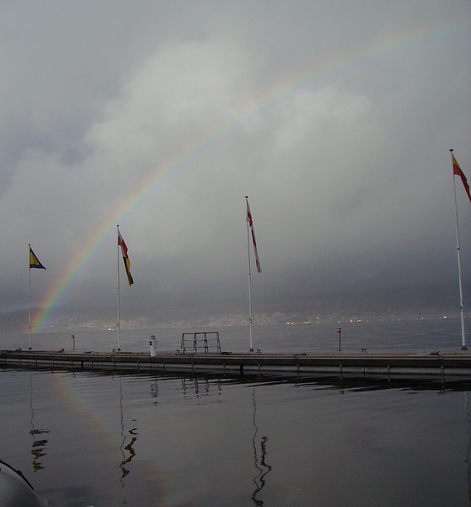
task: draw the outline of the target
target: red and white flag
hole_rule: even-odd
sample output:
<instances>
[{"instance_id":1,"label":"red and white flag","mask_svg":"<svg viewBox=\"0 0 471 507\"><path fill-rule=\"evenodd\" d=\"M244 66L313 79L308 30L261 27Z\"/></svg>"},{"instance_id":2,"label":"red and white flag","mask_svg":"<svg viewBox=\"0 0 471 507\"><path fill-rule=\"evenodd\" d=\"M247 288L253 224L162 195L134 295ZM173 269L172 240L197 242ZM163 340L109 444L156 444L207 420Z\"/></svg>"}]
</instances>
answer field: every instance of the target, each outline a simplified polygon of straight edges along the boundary
<instances>
[{"instance_id":1,"label":"red and white flag","mask_svg":"<svg viewBox=\"0 0 471 507\"><path fill-rule=\"evenodd\" d=\"M250 209L247 197L246 199L247 209L247 221L250 228L255 257L257 270L260 274L262 271L257 249L257 245L255 235L252 215Z\"/></svg>"}]
</instances>

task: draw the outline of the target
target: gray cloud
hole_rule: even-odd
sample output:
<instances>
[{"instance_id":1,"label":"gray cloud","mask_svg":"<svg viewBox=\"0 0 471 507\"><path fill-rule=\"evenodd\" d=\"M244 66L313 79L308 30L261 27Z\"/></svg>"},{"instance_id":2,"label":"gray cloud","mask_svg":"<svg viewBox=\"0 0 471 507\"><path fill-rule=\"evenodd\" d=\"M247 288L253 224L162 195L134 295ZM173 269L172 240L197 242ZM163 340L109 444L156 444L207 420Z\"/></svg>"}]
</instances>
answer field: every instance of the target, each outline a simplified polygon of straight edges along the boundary
<instances>
[{"instance_id":1,"label":"gray cloud","mask_svg":"<svg viewBox=\"0 0 471 507\"><path fill-rule=\"evenodd\" d=\"M370 291L415 290L431 285L449 287L456 279L452 176L448 148L453 145L464 172L471 177L469 135L471 124L471 67L467 53L470 41L469 4L457 0L444 7L441 2L351 4L347 2L244 3L220 4L155 3L48 4L47 9L28 3L11 3L2 8L1 23L6 41L0 52L5 72L0 109L1 150L0 197L2 256L7 269L0 282L1 309L24 303L26 245L30 241L48 268L47 273L33 274L36 299L55 283L70 259L105 222L102 239L77 276L72 279L62 301L64 308L113 308L116 270L115 224L118 220L129 248L135 285L123 294L123 305L136 313L171 306L194 308L246 305L246 249L244 195L249 194L264 271L253 282L259 305L288 304L332 295L361 298ZM463 264L467 286L471 251L469 202L457 181L462 220Z\"/></svg>"}]
</instances>

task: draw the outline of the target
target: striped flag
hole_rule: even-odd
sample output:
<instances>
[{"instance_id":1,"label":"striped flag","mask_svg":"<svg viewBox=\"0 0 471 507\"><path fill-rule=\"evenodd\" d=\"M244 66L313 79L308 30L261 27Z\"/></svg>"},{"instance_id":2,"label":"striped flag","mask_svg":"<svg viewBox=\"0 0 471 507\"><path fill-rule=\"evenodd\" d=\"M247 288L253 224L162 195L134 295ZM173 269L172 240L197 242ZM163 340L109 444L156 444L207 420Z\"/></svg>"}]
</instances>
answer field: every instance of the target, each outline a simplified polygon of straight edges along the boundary
<instances>
[{"instance_id":1,"label":"striped flag","mask_svg":"<svg viewBox=\"0 0 471 507\"><path fill-rule=\"evenodd\" d=\"M127 276L129 285L131 286L134 282L130 271L130 261L128 255L128 251L127 246L124 240L121 235L120 231L118 229L118 245L121 246L123 260Z\"/></svg>"},{"instance_id":2,"label":"striped flag","mask_svg":"<svg viewBox=\"0 0 471 507\"><path fill-rule=\"evenodd\" d=\"M38 258L33 251L30 245L29 247L29 267L30 269L34 268L39 269L46 269L44 265L40 262Z\"/></svg>"},{"instance_id":3,"label":"striped flag","mask_svg":"<svg viewBox=\"0 0 471 507\"><path fill-rule=\"evenodd\" d=\"M248 201L247 197L246 196L247 214L247 222L250 228L255 257L257 270L260 274L262 271L258 253L254 229L253 220Z\"/></svg>"},{"instance_id":4,"label":"striped flag","mask_svg":"<svg viewBox=\"0 0 471 507\"><path fill-rule=\"evenodd\" d=\"M460 177L466 192L471 203L471 197L469 185L466 178L452 152L451 156L452 158L453 170L453 174L458 176Z\"/></svg>"}]
</instances>

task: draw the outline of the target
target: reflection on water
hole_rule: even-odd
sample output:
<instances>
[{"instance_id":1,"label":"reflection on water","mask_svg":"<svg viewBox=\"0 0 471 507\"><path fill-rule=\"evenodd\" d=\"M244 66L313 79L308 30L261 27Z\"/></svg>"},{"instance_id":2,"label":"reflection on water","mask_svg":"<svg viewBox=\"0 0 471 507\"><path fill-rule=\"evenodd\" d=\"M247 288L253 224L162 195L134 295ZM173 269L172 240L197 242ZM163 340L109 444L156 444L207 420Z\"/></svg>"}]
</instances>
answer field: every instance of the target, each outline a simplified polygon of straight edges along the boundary
<instances>
[{"instance_id":1,"label":"reflection on water","mask_svg":"<svg viewBox=\"0 0 471 507\"><path fill-rule=\"evenodd\" d=\"M181 381L182 387L182 391L185 399L190 391L194 391L196 397L200 396L200 394L209 395L210 386L208 377L199 377L195 376L190 378L186 377L182 377Z\"/></svg>"},{"instance_id":2,"label":"reflection on water","mask_svg":"<svg viewBox=\"0 0 471 507\"><path fill-rule=\"evenodd\" d=\"M256 419L256 405L255 388L252 389L253 413L253 421L254 433L252 439L252 444L254 456L254 465L257 472L256 476L252 479L255 485L255 489L252 494L252 499L255 504L260 506L265 505L263 501L257 498L257 496L262 490L266 484L265 477L272 469L272 467L266 463L267 447L268 436L261 437L260 448L261 453L259 461L257 450L257 441L258 427Z\"/></svg>"},{"instance_id":3,"label":"reflection on water","mask_svg":"<svg viewBox=\"0 0 471 507\"><path fill-rule=\"evenodd\" d=\"M348 505L341 491L348 491L356 505L418 505L414 490L416 484L435 474L442 478L427 488L427 505L435 506L449 494L451 505L471 505L471 415L470 382L419 379L412 381L324 377L296 378L245 376L115 374L57 372L53 375L5 371L11 378L10 395L17 403L12 421L0 418L0 430L7 440L12 434L17 441L2 458L14 458L17 468L29 468L33 454L33 471L43 471L34 479L51 506L122 505L146 506L193 505L307 505L314 496L319 497L319 505ZM75 489L76 503L60 501L67 492ZM389 498L383 503L377 503L381 490L373 484L381 484ZM21 430L21 436L8 428L16 424ZM18 462L21 447L25 462ZM356 459L362 467L350 467ZM329 489L334 482L342 487ZM443 427L444 413L448 423Z\"/></svg>"},{"instance_id":4,"label":"reflection on water","mask_svg":"<svg viewBox=\"0 0 471 507\"><path fill-rule=\"evenodd\" d=\"M151 388L151 395L153 399L154 397L154 404L158 404L158 382L159 381L155 380L151 383L150 390Z\"/></svg>"},{"instance_id":5,"label":"reflection on water","mask_svg":"<svg viewBox=\"0 0 471 507\"><path fill-rule=\"evenodd\" d=\"M124 479L131 471L124 465L127 465L135 458L136 454L134 447L137 440L137 427L133 427L125 433L123 402L122 383L122 379L120 376L119 381L120 411L121 435L122 439L120 449L122 459L119 466L122 472L120 480L121 486L124 489ZM135 423L137 419L132 419L133 423Z\"/></svg>"},{"instance_id":6,"label":"reflection on water","mask_svg":"<svg viewBox=\"0 0 471 507\"><path fill-rule=\"evenodd\" d=\"M44 469L42 458L47 455L46 450L46 445L48 440L44 438L40 439L36 436L49 433L48 429L35 428L34 418L33 397L33 388L32 375L30 372L29 384L30 382L30 424L31 428L29 433L33 438L31 454L33 455L32 468L34 473Z\"/></svg>"}]
</instances>

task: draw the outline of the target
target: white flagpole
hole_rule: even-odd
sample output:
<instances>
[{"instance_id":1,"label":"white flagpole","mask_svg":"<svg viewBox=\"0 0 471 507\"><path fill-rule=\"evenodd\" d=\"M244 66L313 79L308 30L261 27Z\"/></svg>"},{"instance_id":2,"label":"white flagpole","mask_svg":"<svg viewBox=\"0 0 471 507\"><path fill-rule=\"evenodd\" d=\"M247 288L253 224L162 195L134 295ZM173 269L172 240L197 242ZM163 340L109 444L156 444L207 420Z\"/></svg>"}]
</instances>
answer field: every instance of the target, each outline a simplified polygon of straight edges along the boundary
<instances>
[{"instance_id":1,"label":"white flagpole","mask_svg":"<svg viewBox=\"0 0 471 507\"><path fill-rule=\"evenodd\" d=\"M120 279L119 260L120 262L119 255L119 250L120 246L118 241L117 243L117 298L117 333L118 343L117 350L120 351L120 295ZM117 234L118 234L117 238L119 238L119 225L117 225Z\"/></svg>"},{"instance_id":2,"label":"white flagpole","mask_svg":"<svg viewBox=\"0 0 471 507\"><path fill-rule=\"evenodd\" d=\"M250 236L248 214L248 196L245 196L246 202L246 210L247 240L248 262L248 293L249 319L248 317L249 323L249 336L250 352L254 352L253 351L252 322L252 309L251 286L251 272L250 249Z\"/></svg>"},{"instance_id":3,"label":"white flagpole","mask_svg":"<svg viewBox=\"0 0 471 507\"><path fill-rule=\"evenodd\" d=\"M31 246L32 245L28 244L28 267L29 289L28 297L29 303L29 323L28 327L29 333L29 350L33 349L32 348L31 327L31 302L32 298L31 291L31 277L30 256Z\"/></svg>"},{"instance_id":4,"label":"white flagpole","mask_svg":"<svg viewBox=\"0 0 471 507\"><path fill-rule=\"evenodd\" d=\"M462 283L461 260L460 247L459 224L459 219L457 199L456 190L456 181L454 171L453 173L453 182L454 196L456 219L456 234L457 256L459 283L460 310L461 326L462 350L467 350L465 334L464 319L464 313L463 296ZM450 149L451 154L453 157L453 149Z\"/></svg>"}]
</instances>

